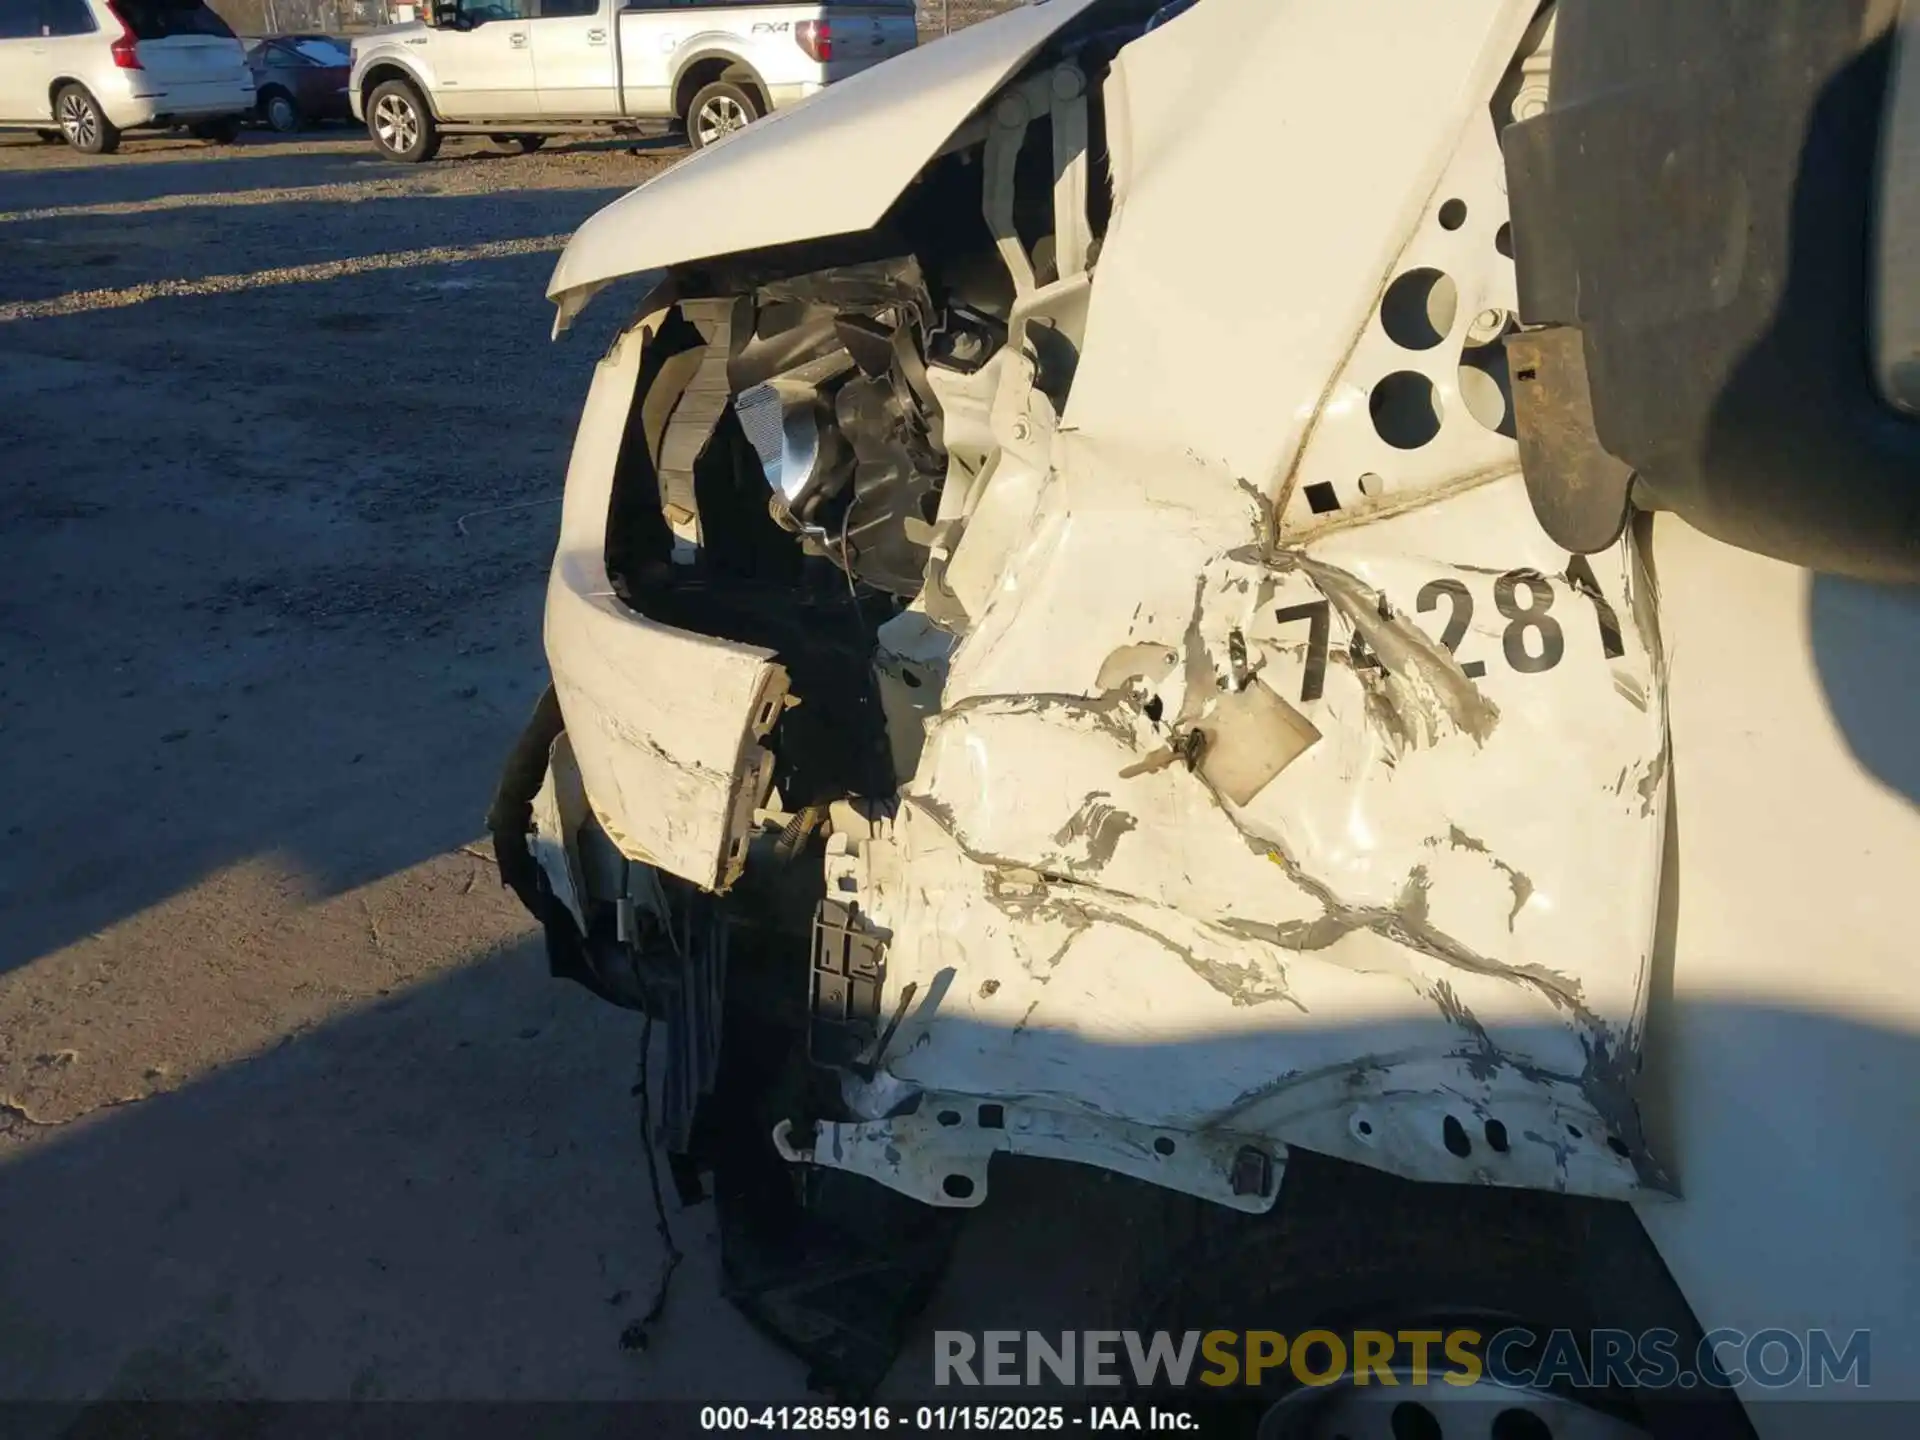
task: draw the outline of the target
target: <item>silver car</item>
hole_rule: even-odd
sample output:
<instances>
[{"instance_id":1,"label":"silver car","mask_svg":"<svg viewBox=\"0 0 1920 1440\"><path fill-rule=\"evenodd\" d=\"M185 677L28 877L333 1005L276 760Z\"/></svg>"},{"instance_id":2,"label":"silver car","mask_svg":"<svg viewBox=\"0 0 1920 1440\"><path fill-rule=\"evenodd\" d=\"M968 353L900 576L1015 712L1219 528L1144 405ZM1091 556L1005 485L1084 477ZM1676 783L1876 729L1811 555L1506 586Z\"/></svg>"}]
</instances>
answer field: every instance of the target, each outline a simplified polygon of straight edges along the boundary
<instances>
[{"instance_id":1,"label":"silver car","mask_svg":"<svg viewBox=\"0 0 1920 1440\"><path fill-rule=\"evenodd\" d=\"M90 154L111 153L125 130L185 125L201 138L219 142L232 140L255 103L255 85L243 48L224 21L199 0L0 0L0 129L31 129Z\"/></svg>"}]
</instances>

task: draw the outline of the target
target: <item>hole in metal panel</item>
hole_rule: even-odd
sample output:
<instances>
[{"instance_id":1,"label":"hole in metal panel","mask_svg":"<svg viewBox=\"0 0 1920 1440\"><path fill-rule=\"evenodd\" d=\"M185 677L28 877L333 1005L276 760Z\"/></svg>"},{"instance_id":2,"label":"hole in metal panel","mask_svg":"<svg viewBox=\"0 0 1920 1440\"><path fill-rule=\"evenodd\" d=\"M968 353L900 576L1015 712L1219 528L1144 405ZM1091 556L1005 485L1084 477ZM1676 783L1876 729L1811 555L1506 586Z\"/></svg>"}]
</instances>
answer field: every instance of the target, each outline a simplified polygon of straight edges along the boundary
<instances>
[{"instance_id":1,"label":"hole in metal panel","mask_svg":"<svg viewBox=\"0 0 1920 1440\"><path fill-rule=\"evenodd\" d=\"M1472 1146L1464 1128L1456 1117L1448 1115L1443 1122L1443 1141L1448 1151L1459 1158L1466 1158L1471 1154Z\"/></svg>"},{"instance_id":2,"label":"hole in metal panel","mask_svg":"<svg viewBox=\"0 0 1920 1440\"><path fill-rule=\"evenodd\" d=\"M1497 343L1464 349L1457 377L1458 390L1463 404L1472 418L1486 429L1510 438L1516 437L1513 403L1505 345Z\"/></svg>"},{"instance_id":3,"label":"hole in metal panel","mask_svg":"<svg viewBox=\"0 0 1920 1440\"><path fill-rule=\"evenodd\" d=\"M974 1181L966 1175L955 1173L946 1176L942 1182L942 1190L949 1197L955 1199L965 1199L971 1197L975 1188Z\"/></svg>"},{"instance_id":4,"label":"hole in metal panel","mask_svg":"<svg viewBox=\"0 0 1920 1440\"><path fill-rule=\"evenodd\" d=\"M1417 268L1401 274L1391 283L1381 301L1380 316L1383 328L1394 343L1406 349L1423 350L1437 346L1453 328L1458 311L1458 292L1454 281L1442 271L1430 268Z\"/></svg>"},{"instance_id":5,"label":"hole in metal panel","mask_svg":"<svg viewBox=\"0 0 1920 1440\"><path fill-rule=\"evenodd\" d=\"M990 1103L979 1106L977 1118L979 1126L984 1129L1004 1129L1005 1123L1004 1107L996 1103Z\"/></svg>"},{"instance_id":6,"label":"hole in metal panel","mask_svg":"<svg viewBox=\"0 0 1920 1440\"><path fill-rule=\"evenodd\" d=\"M1500 1120L1487 1120L1484 1129L1487 1142L1496 1153L1509 1153L1509 1140L1506 1128Z\"/></svg>"},{"instance_id":7,"label":"hole in metal panel","mask_svg":"<svg viewBox=\"0 0 1920 1440\"><path fill-rule=\"evenodd\" d=\"M1305 495L1312 513L1319 515L1337 511L1341 509L1335 488L1328 482L1315 482L1305 487Z\"/></svg>"},{"instance_id":8,"label":"hole in metal panel","mask_svg":"<svg viewBox=\"0 0 1920 1440\"><path fill-rule=\"evenodd\" d=\"M1155 1139L1153 1143L1153 1147L1157 1153L1163 1156L1170 1156L1175 1153L1176 1146L1174 1141L1163 1136Z\"/></svg>"},{"instance_id":9,"label":"hole in metal panel","mask_svg":"<svg viewBox=\"0 0 1920 1440\"><path fill-rule=\"evenodd\" d=\"M951 1109L939 1111L937 1118L940 1125L951 1128L961 1124L962 1118L959 1112Z\"/></svg>"},{"instance_id":10,"label":"hole in metal panel","mask_svg":"<svg viewBox=\"0 0 1920 1440\"><path fill-rule=\"evenodd\" d=\"M1456 198L1452 198L1443 203L1438 213L1439 222L1442 228L1449 231L1456 231L1465 224L1468 214L1468 208L1465 202Z\"/></svg>"},{"instance_id":11,"label":"hole in metal panel","mask_svg":"<svg viewBox=\"0 0 1920 1440\"><path fill-rule=\"evenodd\" d=\"M1438 391L1429 378L1420 372L1402 371L1389 374L1374 386L1369 403L1370 412L1376 431L1382 440L1398 449L1419 449L1437 436L1441 427Z\"/></svg>"}]
</instances>

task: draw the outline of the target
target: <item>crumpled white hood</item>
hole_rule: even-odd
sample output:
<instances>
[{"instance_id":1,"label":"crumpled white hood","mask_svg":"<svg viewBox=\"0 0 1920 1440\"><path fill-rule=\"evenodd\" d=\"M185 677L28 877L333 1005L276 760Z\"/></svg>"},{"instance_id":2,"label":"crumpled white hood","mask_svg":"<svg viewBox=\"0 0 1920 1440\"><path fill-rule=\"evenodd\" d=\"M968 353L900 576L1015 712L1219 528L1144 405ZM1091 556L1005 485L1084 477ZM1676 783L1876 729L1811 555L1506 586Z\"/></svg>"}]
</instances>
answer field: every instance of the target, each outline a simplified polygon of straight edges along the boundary
<instances>
[{"instance_id":1,"label":"crumpled white hood","mask_svg":"<svg viewBox=\"0 0 1920 1440\"><path fill-rule=\"evenodd\" d=\"M560 308L555 327L562 330L602 285L625 276L753 249L863 231L872 227L954 132L1051 37L1098 0L1053 0L1014 11L912 51L833 86L797 108L781 111L689 158L594 215L576 232L557 264L546 293Z\"/></svg>"}]
</instances>

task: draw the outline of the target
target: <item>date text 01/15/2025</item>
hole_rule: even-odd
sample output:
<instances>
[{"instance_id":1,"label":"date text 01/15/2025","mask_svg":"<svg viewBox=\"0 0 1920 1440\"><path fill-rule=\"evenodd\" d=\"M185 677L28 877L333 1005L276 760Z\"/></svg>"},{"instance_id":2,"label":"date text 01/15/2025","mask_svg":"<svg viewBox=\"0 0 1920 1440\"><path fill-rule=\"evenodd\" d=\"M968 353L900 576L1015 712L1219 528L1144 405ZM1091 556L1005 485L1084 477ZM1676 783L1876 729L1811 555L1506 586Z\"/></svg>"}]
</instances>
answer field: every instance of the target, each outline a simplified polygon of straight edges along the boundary
<instances>
[{"instance_id":1,"label":"date text 01/15/2025","mask_svg":"<svg viewBox=\"0 0 1920 1440\"><path fill-rule=\"evenodd\" d=\"M1112 1405L867 1405L703 1406L699 1417L702 1431L795 1434L900 1431L904 1433L985 1432L989 1433L1099 1431L1199 1432L1200 1420L1190 1412L1158 1406Z\"/></svg>"}]
</instances>

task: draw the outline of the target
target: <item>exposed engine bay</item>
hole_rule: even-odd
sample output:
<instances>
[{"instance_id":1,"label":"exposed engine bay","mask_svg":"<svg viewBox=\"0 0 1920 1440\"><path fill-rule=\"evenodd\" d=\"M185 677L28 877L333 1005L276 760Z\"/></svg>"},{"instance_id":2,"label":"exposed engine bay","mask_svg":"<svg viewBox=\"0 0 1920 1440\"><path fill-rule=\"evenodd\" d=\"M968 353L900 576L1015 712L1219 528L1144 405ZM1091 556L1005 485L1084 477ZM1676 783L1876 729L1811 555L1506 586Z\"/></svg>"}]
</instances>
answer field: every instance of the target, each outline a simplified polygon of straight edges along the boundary
<instances>
[{"instance_id":1,"label":"exposed engine bay","mask_svg":"<svg viewBox=\"0 0 1920 1440\"><path fill-rule=\"evenodd\" d=\"M1622 1197L1671 1187L1635 1101L1667 804L1663 680L1651 582L1631 528L1604 552L1569 555L1539 528L1519 472L1503 339L1519 325L1498 133L1542 104L1553 17L1525 0L1475 0L1404 39L1430 58L1364 119L1287 151L1285 176L1251 178L1195 161L1249 123L1302 122L1373 58L1330 13L1320 47L1237 6L1200 6L1143 36L1150 5L1068 6L1041 48L951 136L874 228L682 263L651 275L640 315L601 362L574 453L546 620L554 687L509 767L492 819L503 874L544 924L555 971L666 1024L663 1136L685 1193L780 1189L780 1175L862 1175L937 1212L981 1204L995 1153L1090 1163L1246 1212L1273 1206L1292 1146L1416 1178ZM1288 113L1191 108L1182 27L1238 24Z\"/></svg>"}]
</instances>

